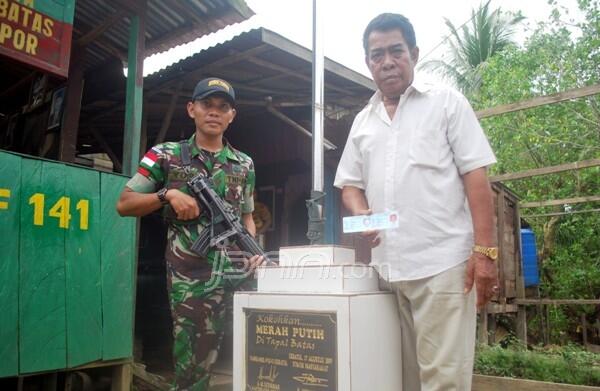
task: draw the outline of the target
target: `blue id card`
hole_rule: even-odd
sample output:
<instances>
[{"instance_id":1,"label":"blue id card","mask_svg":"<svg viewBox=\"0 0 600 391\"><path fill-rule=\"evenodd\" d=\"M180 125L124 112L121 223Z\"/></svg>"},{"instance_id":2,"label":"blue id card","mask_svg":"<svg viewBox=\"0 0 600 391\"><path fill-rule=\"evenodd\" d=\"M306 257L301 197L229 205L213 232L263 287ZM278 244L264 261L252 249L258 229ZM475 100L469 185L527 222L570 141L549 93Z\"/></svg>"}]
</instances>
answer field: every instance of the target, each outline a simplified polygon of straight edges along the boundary
<instances>
[{"instance_id":1,"label":"blue id card","mask_svg":"<svg viewBox=\"0 0 600 391\"><path fill-rule=\"evenodd\" d=\"M397 228L399 227L398 212L392 211L369 215L361 215L345 217L343 219L343 233L349 233L362 232L370 230L381 230Z\"/></svg>"}]
</instances>

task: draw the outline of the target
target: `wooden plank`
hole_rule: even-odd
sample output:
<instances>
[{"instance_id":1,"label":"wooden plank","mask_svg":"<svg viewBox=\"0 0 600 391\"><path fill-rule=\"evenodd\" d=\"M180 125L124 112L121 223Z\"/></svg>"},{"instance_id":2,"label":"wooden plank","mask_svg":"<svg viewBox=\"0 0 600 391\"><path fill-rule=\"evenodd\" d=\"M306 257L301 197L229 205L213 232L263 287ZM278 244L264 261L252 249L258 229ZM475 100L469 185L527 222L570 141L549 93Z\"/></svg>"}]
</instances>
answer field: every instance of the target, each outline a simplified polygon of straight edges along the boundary
<instances>
[{"instance_id":1,"label":"wooden plank","mask_svg":"<svg viewBox=\"0 0 600 391\"><path fill-rule=\"evenodd\" d=\"M265 52L269 49L268 45L263 44L243 52L235 53L222 58L212 63L192 71L185 74L185 80L196 80L209 75L213 72L219 72L224 66L236 63L244 59L248 56L254 55ZM87 125L94 124L99 119L109 115L119 110L122 110L125 105L122 103L118 103L87 119L85 123ZM151 90L147 91L146 96L149 98L158 94L160 94L167 89L173 87L179 82L180 78L175 78L169 80L158 86L153 86ZM186 98L190 96L191 92L186 96ZM238 89L238 85L236 85L236 89Z\"/></svg>"},{"instance_id":2,"label":"wooden plank","mask_svg":"<svg viewBox=\"0 0 600 391\"><path fill-rule=\"evenodd\" d=\"M122 165L120 161L118 156L117 156L101 133L96 130L94 126L90 126L88 129L96 140L97 140L102 148L108 155L113 163L114 167L116 171L121 172L122 170Z\"/></svg>"},{"instance_id":3,"label":"wooden plank","mask_svg":"<svg viewBox=\"0 0 600 391\"><path fill-rule=\"evenodd\" d=\"M600 166L600 159L591 159L582 161L534 169L526 170L513 173L509 173L500 175L490 176L490 182L504 182L519 179L556 173L592 167Z\"/></svg>"},{"instance_id":4,"label":"wooden plank","mask_svg":"<svg viewBox=\"0 0 600 391\"><path fill-rule=\"evenodd\" d=\"M262 40L264 43L275 47L294 56L311 63L312 59L312 54L310 50L302 46L290 41L286 38L274 32L263 29L262 32ZM344 78L371 90L375 91L376 88L372 80L361 74L343 66L328 58L325 58L324 65L326 71Z\"/></svg>"},{"instance_id":5,"label":"wooden plank","mask_svg":"<svg viewBox=\"0 0 600 391\"><path fill-rule=\"evenodd\" d=\"M22 159L21 225L20 236L19 305L20 333L19 338L20 374L62 368L66 366L66 332L64 243L65 229L60 227L61 220L50 215L62 212L57 206L64 195L65 179L63 164Z\"/></svg>"},{"instance_id":6,"label":"wooden plank","mask_svg":"<svg viewBox=\"0 0 600 391\"><path fill-rule=\"evenodd\" d=\"M539 305L543 304L554 305L578 305L585 304L596 305L600 304L600 299L523 299L516 298L514 301L515 304L522 305Z\"/></svg>"},{"instance_id":7,"label":"wooden plank","mask_svg":"<svg viewBox=\"0 0 600 391\"><path fill-rule=\"evenodd\" d=\"M554 206L567 204L571 204L600 201L600 196L586 196L582 197L576 197L564 199L541 201L525 202L520 204L520 208L529 208L549 206Z\"/></svg>"},{"instance_id":8,"label":"wooden plank","mask_svg":"<svg viewBox=\"0 0 600 391\"><path fill-rule=\"evenodd\" d=\"M2 251L2 262L0 262L0 315L0 365L0 377L14 376L18 375L18 296L19 244L21 181L21 158L11 154L0 152L0 247Z\"/></svg>"},{"instance_id":9,"label":"wooden plank","mask_svg":"<svg viewBox=\"0 0 600 391\"><path fill-rule=\"evenodd\" d=\"M528 214L521 216L526 219L529 218L533 218L548 217L552 216L569 215L574 214L591 213L600 212L600 208L595 208L597 209L590 209L580 210L560 212L549 213L539 214Z\"/></svg>"},{"instance_id":10,"label":"wooden plank","mask_svg":"<svg viewBox=\"0 0 600 391\"><path fill-rule=\"evenodd\" d=\"M247 58L247 61L268 69L273 70L280 74L282 73L292 77L295 77L301 80L305 81L312 82L312 75L305 75L301 73L296 70L281 66L270 61L265 60L252 56ZM353 96L353 92L346 89L335 86L330 83L326 83L324 88L340 92L345 95Z\"/></svg>"},{"instance_id":11,"label":"wooden plank","mask_svg":"<svg viewBox=\"0 0 600 391\"><path fill-rule=\"evenodd\" d=\"M175 90L171 96L170 102L166 112L164 115L162 123L154 144L158 144L163 143L167 132L171 124L172 120L173 114L177 105L177 101L181 90L184 84L184 80L180 80L177 84Z\"/></svg>"},{"instance_id":12,"label":"wooden plank","mask_svg":"<svg viewBox=\"0 0 600 391\"><path fill-rule=\"evenodd\" d=\"M487 304L486 309L488 314L506 313L510 313L517 312L518 307L516 304L512 304L500 303L491 302Z\"/></svg>"},{"instance_id":13,"label":"wooden plank","mask_svg":"<svg viewBox=\"0 0 600 391\"><path fill-rule=\"evenodd\" d=\"M130 11L123 9L118 9L118 10L100 23L98 24L91 30L82 35L75 43L78 46L82 47L87 45L93 41L95 41L107 30L123 19Z\"/></svg>"},{"instance_id":14,"label":"wooden plank","mask_svg":"<svg viewBox=\"0 0 600 391\"><path fill-rule=\"evenodd\" d=\"M72 216L65 240L66 284L67 330L67 366L71 367L97 360L102 357L101 277L100 250L100 172L72 167L65 167L66 181L66 193L70 197Z\"/></svg>"},{"instance_id":15,"label":"wooden plank","mask_svg":"<svg viewBox=\"0 0 600 391\"><path fill-rule=\"evenodd\" d=\"M581 386L546 382L490 376L473 374L472 391L504 391L508 390L515 391L600 391L600 387Z\"/></svg>"},{"instance_id":16,"label":"wooden plank","mask_svg":"<svg viewBox=\"0 0 600 391\"><path fill-rule=\"evenodd\" d=\"M584 345L585 349L590 352L598 354L600 354L600 345L593 344L587 343L589 344Z\"/></svg>"},{"instance_id":17,"label":"wooden plank","mask_svg":"<svg viewBox=\"0 0 600 391\"><path fill-rule=\"evenodd\" d=\"M4 88L0 93L0 98L3 98L2 99L6 96L12 96L13 92L19 89L27 83L28 84L38 73L37 71L33 70L27 75L13 84L9 86Z\"/></svg>"},{"instance_id":18,"label":"wooden plank","mask_svg":"<svg viewBox=\"0 0 600 391\"><path fill-rule=\"evenodd\" d=\"M134 290L133 290L136 237L135 233L136 219L132 218L122 218L116 213L115 205L121 190L126 182L127 178L101 172L101 215L101 254L102 274L103 352L103 359L106 360L128 357L132 356L133 340L133 310Z\"/></svg>"},{"instance_id":19,"label":"wooden plank","mask_svg":"<svg viewBox=\"0 0 600 391\"><path fill-rule=\"evenodd\" d=\"M494 107L478 111L476 113L477 118L480 119L516 111L527 109L568 100L575 99L600 93L600 84L599 84L573 89L554 94L534 98L514 103L496 106Z\"/></svg>"},{"instance_id":20,"label":"wooden plank","mask_svg":"<svg viewBox=\"0 0 600 391\"><path fill-rule=\"evenodd\" d=\"M269 112L273 115L300 132L312 139L312 132L307 130L299 124L292 119L276 109L272 105L268 104L266 108L268 112ZM334 150L338 147L328 140L323 138L323 143L326 150Z\"/></svg>"}]
</instances>

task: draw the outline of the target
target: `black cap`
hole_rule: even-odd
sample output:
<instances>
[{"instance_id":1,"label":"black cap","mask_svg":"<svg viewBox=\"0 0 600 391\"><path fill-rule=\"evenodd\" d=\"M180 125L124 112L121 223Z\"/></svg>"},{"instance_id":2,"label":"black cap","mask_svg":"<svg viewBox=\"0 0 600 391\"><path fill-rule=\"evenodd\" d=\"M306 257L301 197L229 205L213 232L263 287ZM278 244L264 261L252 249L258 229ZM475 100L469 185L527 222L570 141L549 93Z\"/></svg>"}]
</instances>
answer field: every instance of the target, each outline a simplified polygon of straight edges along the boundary
<instances>
[{"instance_id":1,"label":"black cap","mask_svg":"<svg viewBox=\"0 0 600 391\"><path fill-rule=\"evenodd\" d=\"M209 96L216 93L223 95L233 106L235 103L235 93L233 87L227 82L219 78L208 78L202 80L198 82L194 90L192 97L192 101L200 100Z\"/></svg>"}]
</instances>

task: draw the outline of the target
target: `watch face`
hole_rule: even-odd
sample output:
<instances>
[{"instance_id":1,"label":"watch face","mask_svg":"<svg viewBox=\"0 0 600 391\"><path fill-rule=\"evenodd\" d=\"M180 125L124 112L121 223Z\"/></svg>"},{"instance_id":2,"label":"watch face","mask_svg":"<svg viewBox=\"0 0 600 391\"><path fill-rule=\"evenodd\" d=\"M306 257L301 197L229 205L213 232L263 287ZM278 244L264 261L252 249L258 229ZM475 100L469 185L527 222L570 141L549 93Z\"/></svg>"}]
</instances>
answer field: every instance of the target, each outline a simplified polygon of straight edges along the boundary
<instances>
[{"instance_id":1,"label":"watch face","mask_svg":"<svg viewBox=\"0 0 600 391\"><path fill-rule=\"evenodd\" d=\"M491 248L489 252L489 257L495 260L496 259L498 258L498 249L496 248Z\"/></svg>"}]
</instances>

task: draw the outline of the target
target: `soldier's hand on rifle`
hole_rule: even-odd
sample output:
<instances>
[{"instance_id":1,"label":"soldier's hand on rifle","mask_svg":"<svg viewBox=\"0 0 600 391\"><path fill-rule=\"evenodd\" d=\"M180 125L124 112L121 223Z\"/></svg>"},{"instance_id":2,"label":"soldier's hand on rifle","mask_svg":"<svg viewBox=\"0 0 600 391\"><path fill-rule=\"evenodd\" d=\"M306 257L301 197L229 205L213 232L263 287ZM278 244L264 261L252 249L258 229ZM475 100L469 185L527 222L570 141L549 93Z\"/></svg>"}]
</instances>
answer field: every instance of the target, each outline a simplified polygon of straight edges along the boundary
<instances>
[{"instance_id":1,"label":"soldier's hand on rifle","mask_svg":"<svg viewBox=\"0 0 600 391\"><path fill-rule=\"evenodd\" d=\"M166 198L177 215L177 219L182 220L190 220L194 219L198 217L200 213L200 209L196 199L176 189L169 189L166 194Z\"/></svg>"},{"instance_id":2,"label":"soldier's hand on rifle","mask_svg":"<svg viewBox=\"0 0 600 391\"><path fill-rule=\"evenodd\" d=\"M253 272L257 267L262 265L265 261L263 256L255 255L248 259L244 257L244 270L248 271L249 272Z\"/></svg>"}]
</instances>

